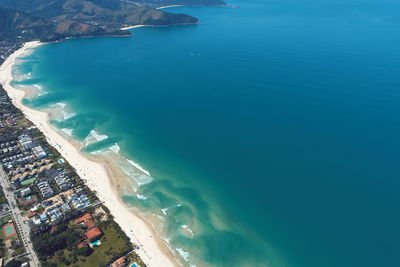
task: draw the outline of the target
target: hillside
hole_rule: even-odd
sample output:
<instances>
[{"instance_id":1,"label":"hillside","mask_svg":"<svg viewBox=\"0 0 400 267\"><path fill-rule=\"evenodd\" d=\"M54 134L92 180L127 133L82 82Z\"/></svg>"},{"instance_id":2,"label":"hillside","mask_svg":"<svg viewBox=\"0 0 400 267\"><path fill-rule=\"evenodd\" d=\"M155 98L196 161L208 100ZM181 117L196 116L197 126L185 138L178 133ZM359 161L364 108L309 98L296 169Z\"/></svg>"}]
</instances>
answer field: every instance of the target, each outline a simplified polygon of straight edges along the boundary
<instances>
[{"instance_id":1,"label":"hillside","mask_svg":"<svg viewBox=\"0 0 400 267\"><path fill-rule=\"evenodd\" d=\"M222 5L226 5L226 3L222 0L136 0L135 2L139 4L143 4L147 6L156 7L168 6L173 5L179 5L194 6L198 6L215 5L213 6Z\"/></svg>"},{"instance_id":2,"label":"hillside","mask_svg":"<svg viewBox=\"0 0 400 267\"><path fill-rule=\"evenodd\" d=\"M137 1L121 0L26 0L0 0L0 7L15 9L36 16L59 22L68 20L72 20L87 24L98 26L105 28L112 29L120 28L128 24L131 26L139 24L148 25L171 25L192 23L196 23L197 19L188 15L170 13L163 10L159 10L154 8L159 6L175 4L206 5L204 4L223 4L224 2L220 0L141 0Z\"/></svg>"},{"instance_id":3,"label":"hillside","mask_svg":"<svg viewBox=\"0 0 400 267\"><path fill-rule=\"evenodd\" d=\"M109 13L100 17L96 17L95 19L105 20L112 24L116 26L141 25L164 25L187 24L193 24L198 22L197 18L183 14L174 14L166 12L156 9L145 7L140 7L138 8L121 10L117 10Z\"/></svg>"},{"instance_id":4,"label":"hillside","mask_svg":"<svg viewBox=\"0 0 400 267\"><path fill-rule=\"evenodd\" d=\"M162 26L186 24L194 24L199 21L190 15L170 13L156 8L157 7L168 5L221 5L226 4L221 0L138 0L134 1L128 0L0 0L0 42L4 41L8 42L21 43L32 40L51 41L60 40L70 37L116 35L120 36L125 35L130 35L130 32L121 30L121 28L128 26L141 25L147 25ZM11 46L6 44L7 47Z\"/></svg>"},{"instance_id":5,"label":"hillside","mask_svg":"<svg viewBox=\"0 0 400 267\"><path fill-rule=\"evenodd\" d=\"M0 40L7 40L17 42L21 42L33 40L50 41L58 40L70 37L92 36L107 35L127 35L127 33L118 29L114 30L108 30L100 27L82 23L75 21L66 21L56 22L30 15L24 12L8 9L0 8Z\"/></svg>"},{"instance_id":6,"label":"hillside","mask_svg":"<svg viewBox=\"0 0 400 267\"><path fill-rule=\"evenodd\" d=\"M14 38L19 39L32 38L36 38L46 34L47 33L52 31L53 27L52 23L42 18L34 17L22 12L8 9L0 8L0 39L5 39Z\"/></svg>"}]
</instances>

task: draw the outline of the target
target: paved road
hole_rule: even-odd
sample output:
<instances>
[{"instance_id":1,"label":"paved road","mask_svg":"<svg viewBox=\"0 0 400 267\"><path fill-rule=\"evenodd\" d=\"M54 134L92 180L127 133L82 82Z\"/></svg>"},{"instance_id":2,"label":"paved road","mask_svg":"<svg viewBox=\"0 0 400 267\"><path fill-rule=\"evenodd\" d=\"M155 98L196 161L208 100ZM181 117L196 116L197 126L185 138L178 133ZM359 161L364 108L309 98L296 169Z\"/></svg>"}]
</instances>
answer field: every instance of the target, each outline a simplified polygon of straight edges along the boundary
<instances>
[{"instance_id":1,"label":"paved road","mask_svg":"<svg viewBox=\"0 0 400 267\"><path fill-rule=\"evenodd\" d=\"M36 255L31 242L29 233L30 231L29 226L27 222L23 220L20 209L18 207L15 199L12 193L6 189L9 188L10 184L6 175L1 165L0 166L0 184L2 187L6 198L8 202L10 207L10 211L12 215L17 229L27 252L27 257L31 259L30 266L40 267L40 263Z\"/></svg>"}]
</instances>

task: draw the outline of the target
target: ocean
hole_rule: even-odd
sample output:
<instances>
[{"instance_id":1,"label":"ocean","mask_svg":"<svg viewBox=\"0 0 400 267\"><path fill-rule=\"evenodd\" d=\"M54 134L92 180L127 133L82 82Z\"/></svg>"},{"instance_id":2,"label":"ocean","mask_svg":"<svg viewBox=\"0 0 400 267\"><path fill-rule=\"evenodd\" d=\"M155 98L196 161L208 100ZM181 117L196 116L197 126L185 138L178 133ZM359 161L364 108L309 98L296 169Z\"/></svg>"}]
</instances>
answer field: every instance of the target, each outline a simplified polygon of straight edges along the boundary
<instances>
[{"instance_id":1,"label":"ocean","mask_svg":"<svg viewBox=\"0 0 400 267\"><path fill-rule=\"evenodd\" d=\"M291 266L295 267L378 266L400 266L399 158L400 144L400 2L391 0L247 0L230 1L228 7L186 7L168 8L170 12L190 14L200 19L200 25L135 28L131 38L92 38L68 40L39 47L15 67L15 86L31 88L35 96L25 99L25 105L52 112L52 123L66 135L80 142L82 152L98 156L114 154L114 161L129 178L121 188L122 199L128 205L153 218L156 229L186 266Z\"/></svg>"}]
</instances>

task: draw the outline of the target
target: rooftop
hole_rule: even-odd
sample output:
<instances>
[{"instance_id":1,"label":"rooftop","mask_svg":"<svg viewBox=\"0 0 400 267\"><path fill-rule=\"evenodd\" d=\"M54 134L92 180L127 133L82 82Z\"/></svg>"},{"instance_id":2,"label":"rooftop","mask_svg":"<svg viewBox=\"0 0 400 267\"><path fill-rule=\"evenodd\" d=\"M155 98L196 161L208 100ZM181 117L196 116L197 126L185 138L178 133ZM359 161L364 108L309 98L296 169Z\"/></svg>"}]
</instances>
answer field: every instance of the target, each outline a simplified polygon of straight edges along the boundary
<instances>
[{"instance_id":1,"label":"rooftop","mask_svg":"<svg viewBox=\"0 0 400 267\"><path fill-rule=\"evenodd\" d=\"M75 223L80 223L90 219L92 219L92 217L90 213L87 213L85 214L81 217L75 220Z\"/></svg>"},{"instance_id":2,"label":"rooftop","mask_svg":"<svg viewBox=\"0 0 400 267\"><path fill-rule=\"evenodd\" d=\"M103 234L101 230L100 229L96 227L97 228L94 228L85 233L86 237L90 240L94 240L98 238Z\"/></svg>"}]
</instances>

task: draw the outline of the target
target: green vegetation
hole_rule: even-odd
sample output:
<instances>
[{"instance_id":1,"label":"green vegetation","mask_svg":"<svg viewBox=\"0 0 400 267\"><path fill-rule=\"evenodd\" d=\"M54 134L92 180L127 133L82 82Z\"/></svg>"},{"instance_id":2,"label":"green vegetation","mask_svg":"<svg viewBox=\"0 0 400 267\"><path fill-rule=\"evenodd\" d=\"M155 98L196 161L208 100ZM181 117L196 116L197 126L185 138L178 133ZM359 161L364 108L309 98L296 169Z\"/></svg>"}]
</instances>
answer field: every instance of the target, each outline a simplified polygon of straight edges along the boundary
<instances>
[{"instance_id":1,"label":"green vegetation","mask_svg":"<svg viewBox=\"0 0 400 267\"><path fill-rule=\"evenodd\" d=\"M12 260L6 264L5 263L5 267L20 267L23 262L19 260L14 259Z\"/></svg>"},{"instance_id":2,"label":"green vegetation","mask_svg":"<svg viewBox=\"0 0 400 267\"><path fill-rule=\"evenodd\" d=\"M12 216L10 215L8 215L2 218L0 218L0 227L9 222L10 221L12 221ZM0 238L4 238L3 231L0 231Z\"/></svg>"},{"instance_id":3,"label":"green vegetation","mask_svg":"<svg viewBox=\"0 0 400 267\"><path fill-rule=\"evenodd\" d=\"M91 255L93 253L93 249L87 246L85 247L79 248L77 253L78 253L79 256L87 257Z\"/></svg>"},{"instance_id":4,"label":"green vegetation","mask_svg":"<svg viewBox=\"0 0 400 267\"><path fill-rule=\"evenodd\" d=\"M8 238L4 237L3 226L6 224L10 221L12 221L12 217L13 216L9 215L2 218L0 218L0 258L6 258L14 255L18 255L24 252L24 248L21 245L19 241L18 235L14 235ZM6 245L6 241L6 240L10 240L7 242L11 242L11 247L10 247L13 251L12 255L10 255L10 252Z\"/></svg>"},{"instance_id":5,"label":"green vegetation","mask_svg":"<svg viewBox=\"0 0 400 267\"><path fill-rule=\"evenodd\" d=\"M0 187L0 204L8 203L7 202L7 201L4 195L3 188Z\"/></svg>"},{"instance_id":6,"label":"green vegetation","mask_svg":"<svg viewBox=\"0 0 400 267\"><path fill-rule=\"evenodd\" d=\"M35 177L28 179L21 182L21 185L24 186L29 185L35 182L37 178Z\"/></svg>"},{"instance_id":7,"label":"green vegetation","mask_svg":"<svg viewBox=\"0 0 400 267\"><path fill-rule=\"evenodd\" d=\"M158 6L174 4L187 4L200 5L209 4L220 5L225 3L221 0L190 0L188 4L185 0L164 1L154 0L136 2L132 1L108 0L21 0L17 1L13 0L0 0L0 39L9 40L20 42L37 39L44 41L50 41L59 40L69 37L116 35L131 35L128 31L121 31L120 27L138 25L164 25L191 24L199 22L196 18L185 14L175 14L152 8Z\"/></svg>"},{"instance_id":8,"label":"green vegetation","mask_svg":"<svg viewBox=\"0 0 400 267\"><path fill-rule=\"evenodd\" d=\"M103 224L102 230L104 234L100 240L101 245L92 249L88 247L78 249L76 245L57 251L53 256L49 258L43 266L70 266L74 267L93 266L105 266L109 263L128 253L133 249L132 245L126 235L123 233L118 224L113 221L109 221Z\"/></svg>"},{"instance_id":9,"label":"green vegetation","mask_svg":"<svg viewBox=\"0 0 400 267\"><path fill-rule=\"evenodd\" d=\"M66 223L62 223L57 226L57 230L53 233L49 231L42 233L37 234L33 233L32 238L33 244L39 258L44 261L49 257L53 255L57 251L65 249L75 244L82 238L84 231L80 225L73 224L67 225Z\"/></svg>"}]
</instances>

